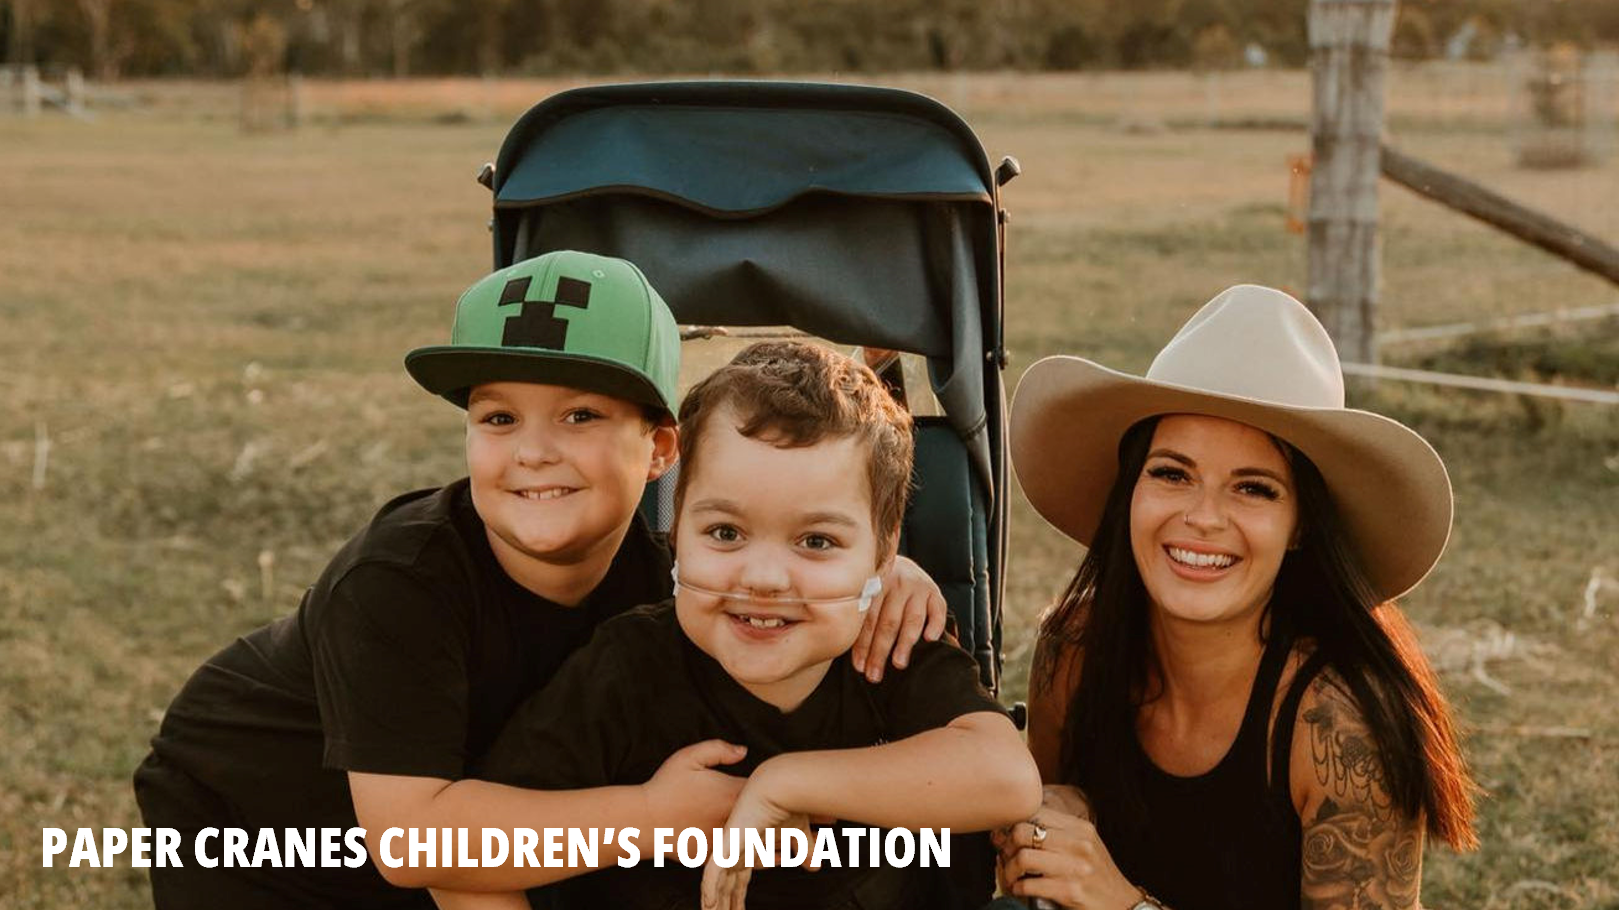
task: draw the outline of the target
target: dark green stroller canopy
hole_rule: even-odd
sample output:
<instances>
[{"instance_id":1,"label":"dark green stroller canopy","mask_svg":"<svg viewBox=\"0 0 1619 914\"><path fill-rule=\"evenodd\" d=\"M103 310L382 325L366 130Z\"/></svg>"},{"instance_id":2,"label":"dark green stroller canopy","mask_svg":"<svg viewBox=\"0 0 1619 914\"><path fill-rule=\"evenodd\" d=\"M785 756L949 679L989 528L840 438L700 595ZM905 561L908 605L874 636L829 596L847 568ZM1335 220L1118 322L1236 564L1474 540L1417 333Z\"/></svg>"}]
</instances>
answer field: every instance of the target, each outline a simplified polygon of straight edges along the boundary
<instances>
[{"instance_id":1,"label":"dark green stroller canopy","mask_svg":"<svg viewBox=\"0 0 1619 914\"><path fill-rule=\"evenodd\" d=\"M592 87L563 92L531 108L508 133L495 166L494 260L497 268L554 249L580 249L629 259L642 268L682 323L727 326L790 326L835 341L926 355L930 378L945 417L918 422L916 488L900 548L930 572L946 594L963 646L977 657L986 685L997 687L1007 488L1002 369L1001 238L996 179L973 132L949 108L912 92L870 87L762 82L690 82Z\"/></svg>"}]
</instances>

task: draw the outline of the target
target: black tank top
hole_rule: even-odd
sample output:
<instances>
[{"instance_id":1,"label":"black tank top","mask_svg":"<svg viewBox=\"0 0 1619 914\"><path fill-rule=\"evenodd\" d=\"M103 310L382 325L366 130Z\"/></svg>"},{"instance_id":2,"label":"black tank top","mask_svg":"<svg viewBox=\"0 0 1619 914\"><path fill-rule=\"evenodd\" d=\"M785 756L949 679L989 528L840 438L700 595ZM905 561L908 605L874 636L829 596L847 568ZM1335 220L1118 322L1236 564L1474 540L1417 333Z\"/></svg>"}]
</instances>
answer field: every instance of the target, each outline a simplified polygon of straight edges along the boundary
<instances>
[{"instance_id":1,"label":"black tank top","mask_svg":"<svg viewBox=\"0 0 1619 914\"><path fill-rule=\"evenodd\" d=\"M1134 738L1130 746L1140 776L1147 813L1143 827L1100 829L1101 837L1124 875L1172 908L1231 909L1235 908L1288 909L1300 905L1301 827L1289 790L1289 761L1296 711L1304 689L1322 666L1318 653L1301 667L1277 713L1270 770L1274 779L1267 781L1266 748L1269 713L1292 644L1277 640L1266 646L1237 736L1224 758L1205 774L1189 777L1172 776L1156 766Z\"/></svg>"}]
</instances>

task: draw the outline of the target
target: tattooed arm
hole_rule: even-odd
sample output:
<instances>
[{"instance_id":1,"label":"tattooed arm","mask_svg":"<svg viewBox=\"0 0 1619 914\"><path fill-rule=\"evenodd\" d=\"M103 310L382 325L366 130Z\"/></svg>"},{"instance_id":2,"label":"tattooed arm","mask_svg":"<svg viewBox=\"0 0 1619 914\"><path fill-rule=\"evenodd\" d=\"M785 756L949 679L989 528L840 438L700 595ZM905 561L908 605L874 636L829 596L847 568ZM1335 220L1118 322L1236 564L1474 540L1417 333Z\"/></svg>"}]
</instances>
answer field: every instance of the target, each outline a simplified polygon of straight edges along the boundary
<instances>
[{"instance_id":1,"label":"tattooed arm","mask_svg":"<svg viewBox=\"0 0 1619 914\"><path fill-rule=\"evenodd\" d=\"M1300 706L1291 749L1290 784L1303 828L1301 900L1303 908L1414 908L1418 906L1424 822L1393 807L1387 791L1387 783L1371 733L1347 688L1328 669L1311 683Z\"/></svg>"}]
</instances>

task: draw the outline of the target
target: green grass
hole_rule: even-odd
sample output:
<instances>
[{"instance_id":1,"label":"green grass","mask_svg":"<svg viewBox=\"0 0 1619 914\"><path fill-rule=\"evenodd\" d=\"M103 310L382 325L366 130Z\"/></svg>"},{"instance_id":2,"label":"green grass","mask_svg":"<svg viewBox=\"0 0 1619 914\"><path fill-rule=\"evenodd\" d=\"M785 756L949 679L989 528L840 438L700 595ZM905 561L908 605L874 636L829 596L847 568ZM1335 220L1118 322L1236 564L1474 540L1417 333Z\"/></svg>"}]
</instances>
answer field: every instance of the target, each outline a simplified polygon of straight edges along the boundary
<instances>
[{"instance_id":1,"label":"green grass","mask_svg":"<svg viewBox=\"0 0 1619 914\"><path fill-rule=\"evenodd\" d=\"M238 634L291 610L336 547L390 495L460 474L459 414L417 390L400 368L405 350L443 337L455 295L488 267L488 194L471 177L498 147L506 122L379 118L345 126L340 119L293 134L242 137L230 121L108 113L95 123L7 121L0 146L0 524L0 900L4 906L125 907L149 903L140 871L40 869L40 828L138 824L128 778L170 697L197 663ZM1450 550L1434 575L1407 600L1470 735L1467 749L1489 796L1481 804L1478 854L1429 853L1423 900L1431 906L1608 906L1619 904L1619 741L1612 660L1618 647L1619 573L1619 419L1612 409L1384 383L1355 400L1415 426L1445 455L1457 490L1457 520ZM1010 107L1005 77L944 83L993 156L1019 154L1026 174L1007 188L1009 382L1040 356L1067 351L1139 372L1184 318L1221 288L1242 280L1303 289L1303 240L1283 230L1287 155L1307 145L1288 132L1190 131L1124 134L1112 109L1093 113L1043 80L1038 93ZM1411 326L1613 301L1613 288L1386 185L1384 326ZM1573 333L1508 336L1386 354L1392 363L1613 385L1614 326L1592 323ZM1080 550L1047 527L1015 496L1007 609L1008 698L1022 697L1032 621L1070 574ZM1455 131L1407 138L1434 156L1467 150ZM1497 169L1520 196L1559 199L1557 186ZM43 488L34 488L36 437L42 426L51 443ZM1599 576L1593 616L1582 611L1594 572Z\"/></svg>"}]
</instances>

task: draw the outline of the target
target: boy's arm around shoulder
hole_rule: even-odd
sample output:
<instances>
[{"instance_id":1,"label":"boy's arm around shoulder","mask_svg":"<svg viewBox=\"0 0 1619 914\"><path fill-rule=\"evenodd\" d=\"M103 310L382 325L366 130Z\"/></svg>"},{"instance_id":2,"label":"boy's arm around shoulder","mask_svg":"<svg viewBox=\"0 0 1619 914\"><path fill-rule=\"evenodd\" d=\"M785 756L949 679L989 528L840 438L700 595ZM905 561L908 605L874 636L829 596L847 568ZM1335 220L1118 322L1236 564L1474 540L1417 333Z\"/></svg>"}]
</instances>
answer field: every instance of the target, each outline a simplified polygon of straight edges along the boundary
<instances>
[{"instance_id":1,"label":"boy's arm around shoulder","mask_svg":"<svg viewBox=\"0 0 1619 914\"><path fill-rule=\"evenodd\" d=\"M749 780L748 790L762 790L784 809L817 817L827 816L889 828L949 828L962 831L987 830L1034 814L1041 802L1041 784L1038 769L1009 717L979 683L975 661L952 642L919 643L908 669L893 672L876 688L876 698L898 739L869 748L788 753L762 763Z\"/></svg>"}]
</instances>

